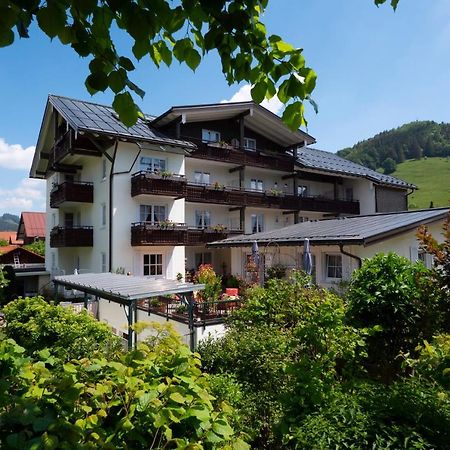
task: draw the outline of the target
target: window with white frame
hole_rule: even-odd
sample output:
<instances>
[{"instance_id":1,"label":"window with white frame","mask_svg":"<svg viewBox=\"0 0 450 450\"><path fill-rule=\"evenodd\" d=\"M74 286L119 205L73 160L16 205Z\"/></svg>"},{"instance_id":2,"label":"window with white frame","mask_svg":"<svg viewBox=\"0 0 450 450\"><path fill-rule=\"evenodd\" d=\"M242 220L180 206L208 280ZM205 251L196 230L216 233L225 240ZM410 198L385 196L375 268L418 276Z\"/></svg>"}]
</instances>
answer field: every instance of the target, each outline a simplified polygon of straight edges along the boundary
<instances>
[{"instance_id":1,"label":"window with white frame","mask_svg":"<svg viewBox=\"0 0 450 450\"><path fill-rule=\"evenodd\" d=\"M143 276L159 276L163 275L163 254L143 254Z\"/></svg>"},{"instance_id":2,"label":"window with white frame","mask_svg":"<svg viewBox=\"0 0 450 450\"><path fill-rule=\"evenodd\" d=\"M432 255L428 253L421 249L419 249L418 254L418 260L422 261L423 264L429 269L431 269L433 264L433 259Z\"/></svg>"},{"instance_id":3,"label":"window with white frame","mask_svg":"<svg viewBox=\"0 0 450 450\"><path fill-rule=\"evenodd\" d=\"M106 208L106 203L102 203L101 206L101 224L102 226L106 226L107 217Z\"/></svg>"},{"instance_id":4,"label":"window with white frame","mask_svg":"<svg viewBox=\"0 0 450 450\"><path fill-rule=\"evenodd\" d=\"M104 252L102 252L101 255L101 272L106 274L107 270L106 253Z\"/></svg>"},{"instance_id":5,"label":"window with white frame","mask_svg":"<svg viewBox=\"0 0 450 450\"><path fill-rule=\"evenodd\" d=\"M194 182L197 184L206 185L210 184L210 174L209 172L195 171L194 174Z\"/></svg>"},{"instance_id":6,"label":"window with white frame","mask_svg":"<svg viewBox=\"0 0 450 450\"><path fill-rule=\"evenodd\" d=\"M250 184L251 191L252 190L259 191L263 191L263 181L259 179L251 179Z\"/></svg>"},{"instance_id":7,"label":"window with white frame","mask_svg":"<svg viewBox=\"0 0 450 450\"><path fill-rule=\"evenodd\" d=\"M195 253L195 266L197 269L200 265L207 264L212 264L212 256L211 252L202 252L200 253Z\"/></svg>"},{"instance_id":8,"label":"window with white frame","mask_svg":"<svg viewBox=\"0 0 450 450\"><path fill-rule=\"evenodd\" d=\"M326 254L326 278L331 279L342 279L342 255L336 254Z\"/></svg>"},{"instance_id":9,"label":"window with white frame","mask_svg":"<svg viewBox=\"0 0 450 450\"><path fill-rule=\"evenodd\" d=\"M221 138L220 132L214 131L215 130L202 129L202 141L206 143L211 142L218 142L222 139Z\"/></svg>"},{"instance_id":10,"label":"window with white frame","mask_svg":"<svg viewBox=\"0 0 450 450\"><path fill-rule=\"evenodd\" d=\"M196 210L195 213L195 224L197 228L206 228L210 226L211 226L211 215L210 211L204 210Z\"/></svg>"},{"instance_id":11,"label":"window with white frame","mask_svg":"<svg viewBox=\"0 0 450 450\"><path fill-rule=\"evenodd\" d=\"M55 269L56 267L56 255L53 251L51 254L51 269Z\"/></svg>"},{"instance_id":12,"label":"window with white frame","mask_svg":"<svg viewBox=\"0 0 450 450\"><path fill-rule=\"evenodd\" d=\"M262 214L252 214L251 217L251 221L252 233L260 232L264 231L264 215Z\"/></svg>"},{"instance_id":13,"label":"window with white frame","mask_svg":"<svg viewBox=\"0 0 450 450\"><path fill-rule=\"evenodd\" d=\"M152 157L142 156L140 159L140 170L150 172L162 172L166 170L166 160L164 159Z\"/></svg>"},{"instance_id":14,"label":"window with white frame","mask_svg":"<svg viewBox=\"0 0 450 450\"><path fill-rule=\"evenodd\" d=\"M73 228L74 226L74 214L72 213L65 213L64 216L64 226L67 228Z\"/></svg>"},{"instance_id":15,"label":"window with white frame","mask_svg":"<svg viewBox=\"0 0 450 450\"><path fill-rule=\"evenodd\" d=\"M353 201L353 189L352 187L348 187L346 188L345 189L345 200L348 201Z\"/></svg>"},{"instance_id":16,"label":"window with white frame","mask_svg":"<svg viewBox=\"0 0 450 450\"><path fill-rule=\"evenodd\" d=\"M159 223L167 219L167 215L166 206L162 205L140 205L140 221L143 222Z\"/></svg>"},{"instance_id":17,"label":"window with white frame","mask_svg":"<svg viewBox=\"0 0 450 450\"><path fill-rule=\"evenodd\" d=\"M244 137L244 148L247 150L256 151L256 140L252 138L248 138Z\"/></svg>"}]
</instances>

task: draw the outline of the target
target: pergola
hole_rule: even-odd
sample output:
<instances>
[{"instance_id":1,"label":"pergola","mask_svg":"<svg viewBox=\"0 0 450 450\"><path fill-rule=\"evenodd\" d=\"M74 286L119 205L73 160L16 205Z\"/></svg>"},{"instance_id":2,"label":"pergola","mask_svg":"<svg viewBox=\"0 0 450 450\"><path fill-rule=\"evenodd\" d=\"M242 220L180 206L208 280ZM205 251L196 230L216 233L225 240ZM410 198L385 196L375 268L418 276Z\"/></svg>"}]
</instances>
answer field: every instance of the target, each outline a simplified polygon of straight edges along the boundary
<instances>
[{"instance_id":1,"label":"pergola","mask_svg":"<svg viewBox=\"0 0 450 450\"><path fill-rule=\"evenodd\" d=\"M175 294L179 296L181 301L187 306L189 319L190 343L192 349L194 345L194 320L193 315L194 303L193 292L205 289L205 285L181 282L162 278L150 279L145 277L108 273L87 273L70 275L56 276L53 280L55 288L55 299L57 299L59 286L84 292L84 303L87 308L88 295L94 296L96 300L105 299L122 305L129 310L125 311L129 327L133 325L137 314L137 301L154 297ZM134 331L129 328L128 339L128 347L131 348L136 338Z\"/></svg>"}]
</instances>

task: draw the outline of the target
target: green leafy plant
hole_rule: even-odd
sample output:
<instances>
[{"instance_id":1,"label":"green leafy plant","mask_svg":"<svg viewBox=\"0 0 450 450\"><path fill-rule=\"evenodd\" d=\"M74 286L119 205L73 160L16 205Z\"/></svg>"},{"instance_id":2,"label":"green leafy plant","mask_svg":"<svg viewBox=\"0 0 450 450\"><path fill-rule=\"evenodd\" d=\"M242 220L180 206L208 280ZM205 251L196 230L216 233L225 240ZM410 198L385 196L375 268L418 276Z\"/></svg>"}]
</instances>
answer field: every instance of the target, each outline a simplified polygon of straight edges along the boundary
<instances>
[{"instance_id":1,"label":"green leafy plant","mask_svg":"<svg viewBox=\"0 0 450 450\"><path fill-rule=\"evenodd\" d=\"M287 268L287 267L281 264L277 264L267 269L267 279L274 279L272 278L280 279L284 278L286 276Z\"/></svg>"},{"instance_id":2,"label":"green leafy plant","mask_svg":"<svg viewBox=\"0 0 450 450\"><path fill-rule=\"evenodd\" d=\"M211 265L207 264L203 264L199 266L199 267L195 277L196 282L200 284L204 284L205 286L204 290L199 291L198 295L201 300L205 302L213 302L218 300L222 290L221 285L221 277L217 275Z\"/></svg>"},{"instance_id":3,"label":"green leafy plant","mask_svg":"<svg viewBox=\"0 0 450 450\"><path fill-rule=\"evenodd\" d=\"M382 377L386 380L390 379L400 370L401 362L397 357L401 352L406 353L412 351L422 339L430 337L435 329L433 315L436 298L428 283L430 272L420 263L413 264L405 258L401 257L394 253L379 254L370 259L365 261L360 269L354 272L347 294L349 304L348 315L350 322L356 326L372 328L374 332L368 341L369 345L369 363L373 374Z\"/></svg>"},{"instance_id":4,"label":"green leafy plant","mask_svg":"<svg viewBox=\"0 0 450 450\"><path fill-rule=\"evenodd\" d=\"M48 303L41 297L23 298L10 302L4 309L6 323L5 332L7 337L13 339L20 345L24 347L29 355L33 354L47 348L52 355L64 361L93 355L105 351L112 354L122 348L121 342L112 332L108 325L97 321L86 311L75 313L69 309Z\"/></svg>"},{"instance_id":5,"label":"green leafy plant","mask_svg":"<svg viewBox=\"0 0 450 450\"><path fill-rule=\"evenodd\" d=\"M41 256L45 256L45 241L43 240L37 240L32 243L24 246L24 248L33 252Z\"/></svg>"},{"instance_id":6,"label":"green leafy plant","mask_svg":"<svg viewBox=\"0 0 450 450\"><path fill-rule=\"evenodd\" d=\"M53 449L60 448L112 448L116 449L175 448L232 448L246 450L248 446L234 431L229 423L230 407L225 404L219 405L210 393L207 377L201 372L198 355L191 352L169 328L153 323L153 332L148 341L139 343L137 347L113 360L103 356L73 360L64 364L59 371L53 368L57 362L47 350L40 351L34 360L26 356L26 351L11 339L0 340L0 372L2 376L0 384L0 430L2 442L7 449L39 448Z\"/></svg>"}]
</instances>

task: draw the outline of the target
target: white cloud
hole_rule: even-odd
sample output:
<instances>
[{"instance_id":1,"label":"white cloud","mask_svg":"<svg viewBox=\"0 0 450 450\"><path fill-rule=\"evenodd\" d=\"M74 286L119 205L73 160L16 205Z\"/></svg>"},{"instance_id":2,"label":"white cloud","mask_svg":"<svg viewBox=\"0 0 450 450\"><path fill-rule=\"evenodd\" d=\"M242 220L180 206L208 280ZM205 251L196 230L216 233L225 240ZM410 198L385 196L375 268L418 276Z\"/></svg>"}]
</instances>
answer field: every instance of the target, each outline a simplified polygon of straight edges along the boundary
<instances>
[{"instance_id":1,"label":"white cloud","mask_svg":"<svg viewBox=\"0 0 450 450\"><path fill-rule=\"evenodd\" d=\"M4 167L8 169L22 169L28 170L31 166L35 148L34 146L24 148L19 144L9 144L2 138L0 138L0 167Z\"/></svg>"},{"instance_id":2,"label":"white cloud","mask_svg":"<svg viewBox=\"0 0 450 450\"><path fill-rule=\"evenodd\" d=\"M25 178L20 181L19 186L8 189L0 188L0 210L11 213L19 214L23 211L45 211L45 181L41 180Z\"/></svg>"},{"instance_id":3,"label":"white cloud","mask_svg":"<svg viewBox=\"0 0 450 450\"><path fill-rule=\"evenodd\" d=\"M221 103L238 102L248 101L252 99L251 96L251 85L245 84L228 100L222 100ZM283 104L276 95L269 100L264 99L261 105L269 110L274 113L277 114L282 110Z\"/></svg>"}]
</instances>

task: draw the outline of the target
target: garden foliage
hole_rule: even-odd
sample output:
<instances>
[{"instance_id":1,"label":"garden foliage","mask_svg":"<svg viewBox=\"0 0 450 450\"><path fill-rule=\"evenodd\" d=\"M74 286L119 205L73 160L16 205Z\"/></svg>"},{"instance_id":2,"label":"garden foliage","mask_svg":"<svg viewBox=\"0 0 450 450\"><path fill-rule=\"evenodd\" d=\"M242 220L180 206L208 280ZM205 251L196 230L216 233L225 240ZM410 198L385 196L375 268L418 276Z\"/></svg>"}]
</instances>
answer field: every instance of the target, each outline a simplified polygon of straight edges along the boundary
<instances>
[{"instance_id":1,"label":"garden foliage","mask_svg":"<svg viewBox=\"0 0 450 450\"><path fill-rule=\"evenodd\" d=\"M210 392L208 377L201 371L199 355L191 352L169 328L155 324L151 338L130 351L110 353L94 352L81 342L89 339L89 331L95 332L97 323L91 316L66 311L63 315L59 306L47 305L46 320L59 320L60 324L54 335L52 327L40 327L32 319L32 309L41 320L45 309L41 299L26 299L11 303L8 307L7 316L13 323L13 332L7 327L7 333L16 334L26 349L5 335L0 342L0 447L7 449L152 449L248 449L247 444L237 436L229 424L230 408L227 404L217 402ZM67 344L80 322L84 325L78 340L79 349L72 348L67 353L53 350ZM99 327L101 338L114 340L112 333ZM49 330L51 347L46 349L43 345ZM28 339L24 336L25 328L32 336ZM24 308L23 302L28 302L30 307ZM53 341L56 335L61 341Z\"/></svg>"}]
</instances>

